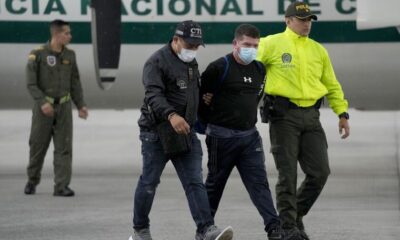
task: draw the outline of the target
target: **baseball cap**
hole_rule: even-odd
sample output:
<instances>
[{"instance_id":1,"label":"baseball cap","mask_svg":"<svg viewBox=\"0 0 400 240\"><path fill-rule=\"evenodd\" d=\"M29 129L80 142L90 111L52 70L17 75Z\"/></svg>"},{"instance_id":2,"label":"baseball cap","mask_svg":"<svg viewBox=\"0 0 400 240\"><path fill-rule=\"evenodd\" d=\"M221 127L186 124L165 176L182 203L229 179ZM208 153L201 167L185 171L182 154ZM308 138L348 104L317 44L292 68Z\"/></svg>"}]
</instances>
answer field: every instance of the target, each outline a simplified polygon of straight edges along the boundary
<instances>
[{"instance_id":1,"label":"baseball cap","mask_svg":"<svg viewBox=\"0 0 400 240\"><path fill-rule=\"evenodd\" d=\"M204 43L202 37L202 30L200 24L191 20L187 20L182 22L178 23L175 31L175 36L181 37L184 41L190 44L197 45L203 45L204 47Z\"/></svg>"},{"instance_id":2,"label":"baseball cap","mask_svg":"<svg viewBox=\"0 0 400 240\"><path fill-rule=\"evenodd\" d=\"M289 17L294 16L298 18L302 19L310 17L314 20L316 20L319 18L314 14L312 13L308 5L308 4L302 2L296 1L292 3L291 3L286 10L285 15L285 17Z\"/></svg>"}]
</instances>

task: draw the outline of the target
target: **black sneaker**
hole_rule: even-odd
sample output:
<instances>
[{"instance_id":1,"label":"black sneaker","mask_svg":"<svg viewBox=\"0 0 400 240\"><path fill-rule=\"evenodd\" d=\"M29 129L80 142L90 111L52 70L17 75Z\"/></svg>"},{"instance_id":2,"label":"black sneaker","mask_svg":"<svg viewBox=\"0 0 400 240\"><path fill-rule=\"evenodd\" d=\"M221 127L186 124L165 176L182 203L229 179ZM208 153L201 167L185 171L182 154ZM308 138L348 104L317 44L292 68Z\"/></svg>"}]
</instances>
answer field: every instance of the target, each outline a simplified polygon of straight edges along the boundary
<instances>
[{"instance_id":1,"label":"black sneaker","mask_svg":"<svg viewBox=\"0 0 400 240\"><path fill-rule=\"evenodd\" d=\"M284 238L284 233L280 225L277 225L275 226L271 229L268 231L268 240L283 240Z\"/></svg>"},{"instance_id":2,"label":"black sneaker","mask_svg":"<svg viewBox=\"0 0 400 240\"><path fill-rule=\"evenodd\" d=\"M303 217L302 216L298 216L298 218L296 220L297 228L299 229L300 233L304 240L309 240L309 238L305 230L305 229L302 219Z\"/></svg>"},{"instance_id":3,"label":"black sneaker","mask_svg":"<svg viewBox=\"0 0 400 240\"><path fill-rule=\"evenodd\" d=\"M75 195L73 190L72 189L71 190L68 186L64 188L59 190L55 190L53 194L53 196L71 197Z\"/></svg>"},{"instance_id":4,"label":"black sneaker","mask_svg":"<svg viewBox=\"0 0 400 240\"><path fill-rule=\"evenodd\" d=\"M29 182L28 182L25 187L24 192L27 195L31 195L35 194L36 190L36 186L33 184Z\"/></svg>"},{"instance_id":5,"label":"black sneaker","mask_svg":"<svg viewBox=\"0 0 400 240\"><path fill-rule=\"evenodd\" d=\"M299 230L300 232L301 237L305 240L310 240L307 234L304 230Z\"/></svg>"}]
</instances>

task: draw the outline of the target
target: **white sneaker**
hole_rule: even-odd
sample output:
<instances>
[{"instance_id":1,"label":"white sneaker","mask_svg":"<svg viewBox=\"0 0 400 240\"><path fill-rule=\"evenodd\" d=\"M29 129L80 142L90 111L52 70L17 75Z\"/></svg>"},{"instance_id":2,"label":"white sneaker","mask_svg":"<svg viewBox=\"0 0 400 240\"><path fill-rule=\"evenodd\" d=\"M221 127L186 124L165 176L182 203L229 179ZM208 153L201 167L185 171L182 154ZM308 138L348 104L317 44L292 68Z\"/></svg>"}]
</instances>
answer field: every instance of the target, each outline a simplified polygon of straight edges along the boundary
<instances>
[{"instance_id":1,"label":"white sneaker","mask_svg":"<svg viewBox=\"0 0 400 240\"><path fill-rule=\"evenodd\" d=\"M230 226L227 227L221 231L221 233L214 239L217 240L231 240L233 237L233 228Z\"/></svg>"},{"instance_id":2,"label":"white sneaker","mask_svg":"<svg viewBox=\"0 0 400 240\"><path fill-rule=\"evenodd\" d=\"M150 235L150 230L147 228L144 229L138 230L139 231L135 230L134 231L134 235L129 237L129 239L127 240L152 240L151 233Z\"/></svg>"},{"instance_id":3,"label":"white sneaker","mask_svg":"<svg viewBox=\"0 0 400 240\"><path fill-rule=\"evenodd\" d=\"M204 233L196 233L195 240L231 240L233 237L233 230L231 226L229 226L222 230L217 227L218 226L212 225L206 229Z\"/></svg>"}]
</instances>

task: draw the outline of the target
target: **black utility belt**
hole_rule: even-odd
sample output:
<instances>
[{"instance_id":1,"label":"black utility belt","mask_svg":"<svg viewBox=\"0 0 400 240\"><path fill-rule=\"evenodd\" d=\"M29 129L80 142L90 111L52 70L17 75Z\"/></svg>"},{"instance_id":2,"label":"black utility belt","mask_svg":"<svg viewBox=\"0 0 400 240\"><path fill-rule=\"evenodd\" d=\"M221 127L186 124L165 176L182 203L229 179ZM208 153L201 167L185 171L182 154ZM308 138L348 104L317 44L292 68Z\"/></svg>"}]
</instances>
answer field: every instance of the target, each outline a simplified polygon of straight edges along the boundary
<instances>
[{"instance_id":1,"label":"black utility belt","mask_svg":"<svg viewBox=\"0 0 400 240\"><path fill-rule=\"evenodd\" d=\"M316 109L318 110L321 106L323 102L323 98L319 99L314 105L307 107L301 107L290 101L289 98L278 96L265 95L263 99L263 103L260 108L261 121L264 123L268 123L273 117L280 117L284 116L286 112L290 109L301 109L303 110Z\"/></svg>"},{"instance_id":2,"label":"black utility belt","mask_svg":"<svg viewBox=\"0 0 400 240\"><path fill-rule=\"evenodd\" d=\"M287 107L290 109L301 109L305 110L310 109L319 109L321 106L323 99L324 98L319 99L314 105L306 107L302 107L297 105L289 100L289 98L279 96L273 97L272 95L273 101L274 102L278 102L283 103L286 105L287 103Z\"/></svg>"}]
</instances>

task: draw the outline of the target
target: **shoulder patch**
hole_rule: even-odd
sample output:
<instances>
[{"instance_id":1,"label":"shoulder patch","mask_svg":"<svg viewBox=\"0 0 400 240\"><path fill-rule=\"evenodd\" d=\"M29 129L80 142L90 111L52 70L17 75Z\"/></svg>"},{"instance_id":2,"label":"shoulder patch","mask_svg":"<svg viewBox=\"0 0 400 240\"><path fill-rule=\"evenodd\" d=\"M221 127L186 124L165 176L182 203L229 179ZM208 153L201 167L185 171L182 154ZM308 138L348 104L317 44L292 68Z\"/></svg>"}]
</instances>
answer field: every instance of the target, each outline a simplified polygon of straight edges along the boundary
<instances>
[{"instance_id":1,"label":"shoulder patch","mask_svg":"<svg viewBox=\"0 0 400 240\"><path fill-rule=\"evenodd\" d=\"M36 59L36 55L34 54L30 54L29 53L28 60L33 61L37 60Z\"/></svg>"},{"instance_id":2,"label":"shoulder patch","mask_svg":"<svg viewBox=\"0 0 400 240\"><path fill-rule=\"evenodd\" d=\"M44 46L39 46L41 47L38 47L32 50L29 56L32 55L36 55L41 51L45 49Z\"/></svg>"}]
</instances>

